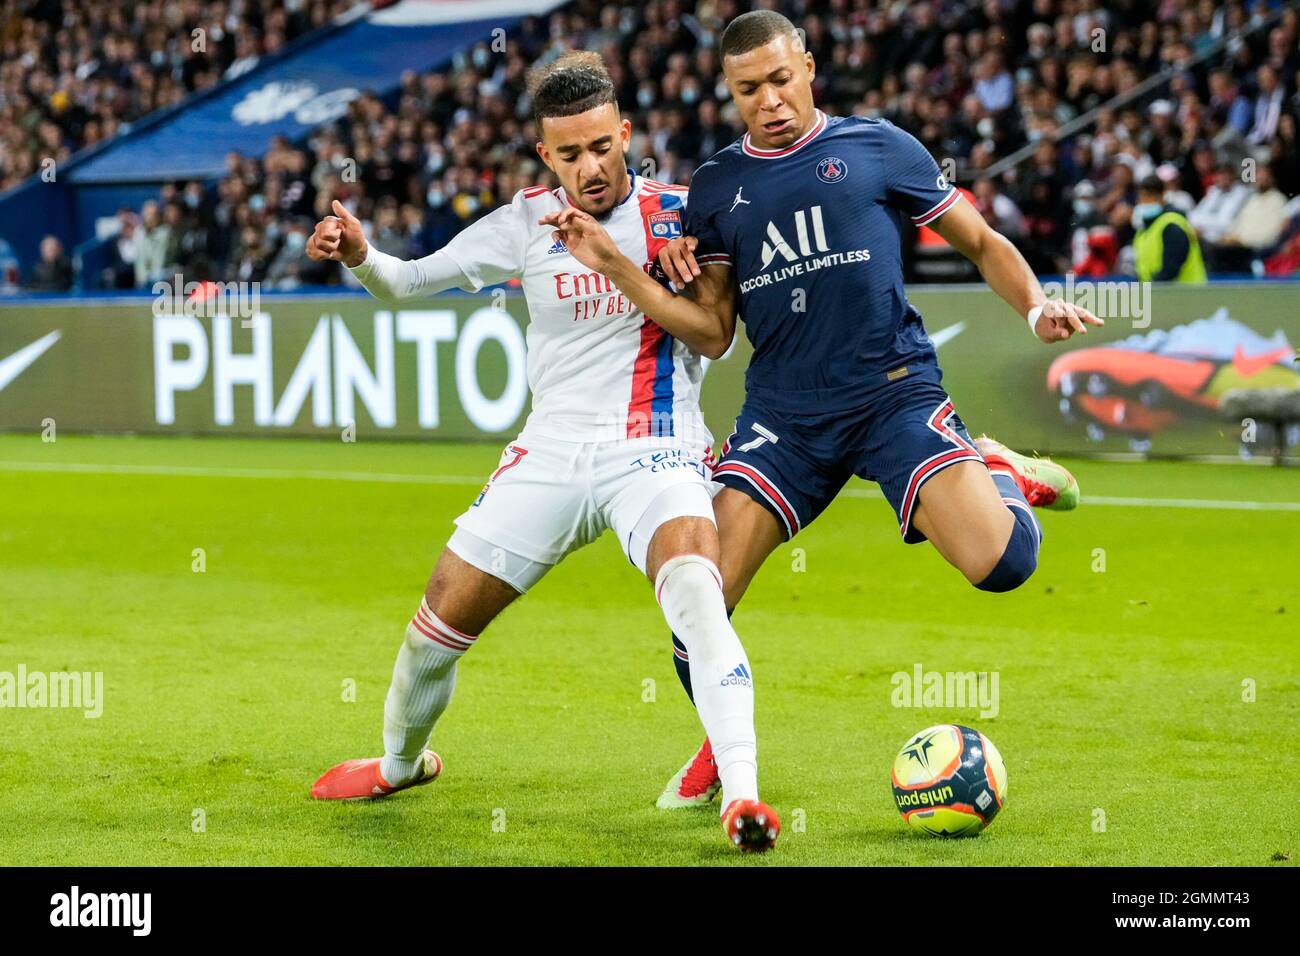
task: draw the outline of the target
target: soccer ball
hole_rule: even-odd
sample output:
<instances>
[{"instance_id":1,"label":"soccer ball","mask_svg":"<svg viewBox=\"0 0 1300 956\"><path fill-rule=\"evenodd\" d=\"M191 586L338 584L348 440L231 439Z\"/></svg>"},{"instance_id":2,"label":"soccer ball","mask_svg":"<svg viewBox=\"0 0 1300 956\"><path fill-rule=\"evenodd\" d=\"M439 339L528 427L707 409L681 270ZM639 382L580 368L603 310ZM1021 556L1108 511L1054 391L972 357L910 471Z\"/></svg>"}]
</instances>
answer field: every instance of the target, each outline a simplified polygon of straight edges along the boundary
<instances>
[{"instance_id":1,"label":"soccer ball","mask_svg":"<svg viewBox=\"0 0 1300 956\"><path fill-rule=\"evenodd\" d=\"M891 775L895 802L905 822L913 828L935 836L951 837L977 834L991 823L1004 804L1007 787L1007 774L1001 755L991 740L977 730L954 724L944 724L927 728L909 738L896 757Z\"/></svg>"}]
</instances>

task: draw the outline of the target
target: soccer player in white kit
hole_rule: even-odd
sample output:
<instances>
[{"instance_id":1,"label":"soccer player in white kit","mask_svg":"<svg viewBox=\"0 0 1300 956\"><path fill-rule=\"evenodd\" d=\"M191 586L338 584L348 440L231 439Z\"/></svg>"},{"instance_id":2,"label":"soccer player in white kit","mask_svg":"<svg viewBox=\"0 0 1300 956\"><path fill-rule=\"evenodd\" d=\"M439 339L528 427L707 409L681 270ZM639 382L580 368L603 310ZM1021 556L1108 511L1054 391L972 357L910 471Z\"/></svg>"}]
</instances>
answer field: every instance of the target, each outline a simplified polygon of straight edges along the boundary
<instances>
[{"instance_id":1,"label":"soccer player in white kit","mask_svg":"<svg viewBox=\"0 0 1300 956\"><path fill-rule=\"evenodd\" d=\"M651 265L664 244L682 233L686 188L649 181L624 166L631 124L619 115L612 83L598 55L572 52L530 75L534 112L542 138L537 152L562 183L561 188L532 187L465 229L441 250L417 261L402 261L368 246L357 218L338 202L307 244L311 258L342 260L372 295L391 301L458 287L471 291L518 277L528 304L528 377L533 396L533 412L476 499L469 505L439 558L397 658L384 709L384 757L345 761L325 773L312 788L320 799L369 799L430 782L443 770L440 757L426 748L436 721L450 701L458 661L492 619L564 557L610 528L632 564L648 577L668 623L688 647L698 710L712 743L723 790L722 825L728 840L746 850L767 850L780 832L777 814L758 797L752 671L725 609L710 485L710 438L698 406L702 358L646 317L607 279L574 259L542 218L573 206L599 218L625 255Z\"/></svg>"}]
</instances>

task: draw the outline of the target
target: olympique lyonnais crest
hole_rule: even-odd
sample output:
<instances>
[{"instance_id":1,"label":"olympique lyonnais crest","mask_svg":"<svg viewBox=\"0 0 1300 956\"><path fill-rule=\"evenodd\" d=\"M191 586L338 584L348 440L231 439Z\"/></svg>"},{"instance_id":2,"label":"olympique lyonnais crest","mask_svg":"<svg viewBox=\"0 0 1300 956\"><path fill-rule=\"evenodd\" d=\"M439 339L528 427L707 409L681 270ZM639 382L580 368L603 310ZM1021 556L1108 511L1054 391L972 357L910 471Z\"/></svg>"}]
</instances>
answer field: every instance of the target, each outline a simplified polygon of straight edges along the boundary
<instances>
[{"instance_id":1,"label":"olympique lyonnais crest","mask_svg":"<svg viewBox=\"0 0 1300 956\"><path fill-rule=\"evenodd\" d=\"M650 230L652 237L668 240L674 239L682 236L682 224L679 210L655 212L649 218Z\"/></svg>"},{"instance_id":2,"label":"olympique lyonnais crest","mask_svg":"<svg viewBox=\"0 0 1300 956\"><path fill-rule=\"evenodd\" d=\"M826 157L820 161L817 167L816 174L821 181L831 183L842 181L847 176L847 165L837 157Z\"/></svg>"}]
</instances>

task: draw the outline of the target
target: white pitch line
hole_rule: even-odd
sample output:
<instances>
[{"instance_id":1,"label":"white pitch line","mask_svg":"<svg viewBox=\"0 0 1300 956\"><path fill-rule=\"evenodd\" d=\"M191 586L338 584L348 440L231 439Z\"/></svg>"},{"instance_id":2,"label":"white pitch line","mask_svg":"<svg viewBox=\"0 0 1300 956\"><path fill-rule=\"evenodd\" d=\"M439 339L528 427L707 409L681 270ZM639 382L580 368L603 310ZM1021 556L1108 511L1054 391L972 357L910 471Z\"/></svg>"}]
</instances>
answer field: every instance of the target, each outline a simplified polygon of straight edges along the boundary
<instances>
[{"instance_id":1,"label":"white pitch line","mask_svg":"<svg viewBox=\"0 0 1300 956\"><path fill-rule=\"evenodd\" d=\"M480 485L486 480L485 475L474 476L322 470L229 468L186 466L17 461L0 461L0 471L93 474L102 474L288 480L318 480L366 483L466 486ZM1217 499L1084 496L1081 504L1102 506L1254 511L1300 512L1300 502L1267 502ZM847 488L840 492L842 496L859 499L878 499L884 497L879 490L868 488Z\"/></svg>"},{"instance_id":2,"label":"white pitch line","mask_svg":"<svg viewBox=\"0 0 1300 956\"><path fill-rule=\"evenodd\" d=\"M1300 511L1300 502L1273 502L1239 501L1215 499L1152 499L1117 497L1097 497L1083 496L1080 504L1126 507L1150 507L1258 511Z\"/></svg>"},{"instance_id":3,"label":"white pitch line","mask_svg":"<svg viewBox=\"0 0 1300 956\"><path fill-rule=\"evenodd\" d=\"M460 476L325 470L215 468L186 466L74 463L59 462L49 463L25 461L0 461L0 470L89 474L106 474L287 480L331 480L348 482L435 485L482 485L486 476Z\"/></svg>"},{"instance_id":4,"label":"white pitch line","mask_svg":"<svg viewBox=\"0 0 1300 956\"><path fill-rule=\"evenodd\" d=\"M1300 502L1268 502L1210 499L1152 498L1093 496L1084 495L1081 499L1080 506L1104 506L1228 510L1300 512ZM847 488L839 493L844 496L856 498L882 498L884 494L874 489Z\"/></svg>"}]
</instances>

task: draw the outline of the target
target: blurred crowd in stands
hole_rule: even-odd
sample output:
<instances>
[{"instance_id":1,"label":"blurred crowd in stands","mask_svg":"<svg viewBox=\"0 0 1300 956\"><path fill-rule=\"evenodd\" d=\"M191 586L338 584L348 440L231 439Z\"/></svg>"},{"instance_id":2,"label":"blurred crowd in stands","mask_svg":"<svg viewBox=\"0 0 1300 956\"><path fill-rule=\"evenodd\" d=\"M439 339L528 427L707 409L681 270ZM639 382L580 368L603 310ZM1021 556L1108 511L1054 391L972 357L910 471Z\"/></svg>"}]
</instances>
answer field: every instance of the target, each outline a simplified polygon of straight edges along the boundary
<instances>
[{"instance_id":1,"label":"blurred crowd in stands","mask_svg":"<svg viewBox=\"0 0 1300 956\"><path fill-rule=\"evenodd\" d=\"M351 6L355 0L272 0L268 2L177 0L0 0L0 193L40 170L43 158L61 165L76 152L117 136L147 114L179 104L190 95L247 71L290 41L321 26Z\"/></svg>"},{"instance_id":2,"label":"blurred crowd in stands","mask_svg":"<svg viewBox=\"0 0 1300 956\"><path fill-rule=\"evenodd\" d=\"M1017 243L1039 273L1105 275L1129 269L1141 183L1160 182L1165 206L1185 212L1212 272L1300 273L1300 15L1276 2L1193 0L969 0L899 3L882 0L770 0L803 30L818 64L815 100L828 113L885 117L919 137L994 226ZM634 130L630 160L658 179L688 184L693 168L743 132L721 77L716 43L727 21L755 5L729 0L656 0L624 4L577 0L546 17L526 19L501 53L479 43L439 71L407 75L393 97L360 96L342 118L300 143L277 141L260 159L231 155L219 183L175 183L139 210L121 210L110 267L87 286L139 287L179 270L195 278L260 281L274 288L351 279L334 263L311 263L301 252L308 234L336 197L362 218L376 247L404 257L424 255L527 185L556 182L537 157L524 74L529 66L575 48L602 52ZM0 0L0 187L34 173L42 155L66 156L120 132L130 122L238 71L349 6L323 0L119 3ZM28 286L56 288L69 280L68 253L54 241ZM1165 70L1169 79L1118 108L1106 104ZM211 37L206 55L189 54L189 32L202 25ZM1058 135L1071 121L1101 106L1095 120L1073 135ZM995 170L1000 160L1024 149L1024 162Z\"/></svg>"}]
</instances>

